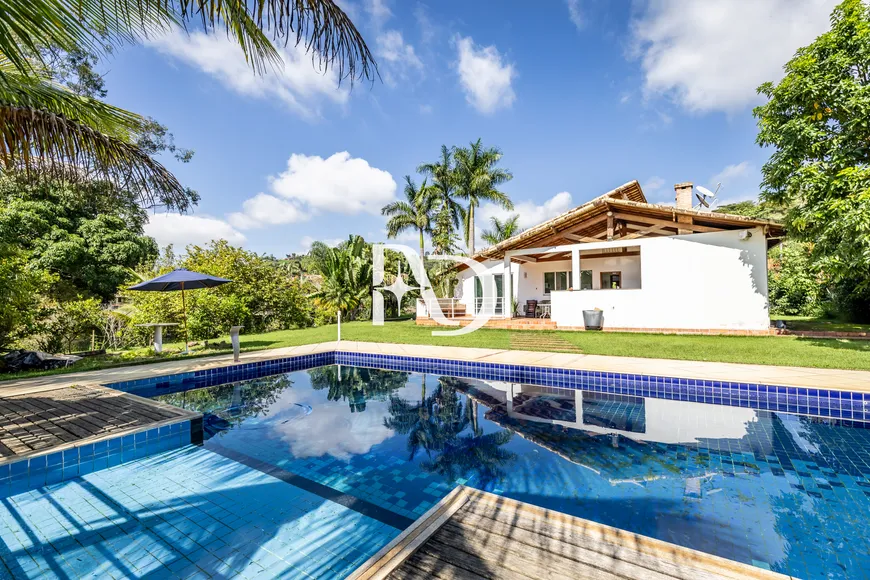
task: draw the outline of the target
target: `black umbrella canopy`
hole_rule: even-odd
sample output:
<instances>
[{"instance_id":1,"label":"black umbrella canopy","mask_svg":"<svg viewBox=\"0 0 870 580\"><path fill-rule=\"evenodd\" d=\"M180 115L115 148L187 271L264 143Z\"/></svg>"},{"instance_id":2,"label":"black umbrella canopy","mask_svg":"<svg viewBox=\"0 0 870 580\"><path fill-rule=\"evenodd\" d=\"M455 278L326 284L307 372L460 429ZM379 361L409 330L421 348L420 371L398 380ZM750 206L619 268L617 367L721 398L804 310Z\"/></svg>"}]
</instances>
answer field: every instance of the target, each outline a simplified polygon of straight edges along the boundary
<instances>
[{"instance_id":1,"label":"black umbrella canopy","mask_svg":"<svg viewBox=\"0 0 870 580\"><path fill-rule=\"evenodd\" d=\"M146 291L155 291L162 292L210 288L231 282L230 280L196 272L190 271L186 269L176 269L176 270L130 287L129 290Z\"/></svg>"}]
</instances>

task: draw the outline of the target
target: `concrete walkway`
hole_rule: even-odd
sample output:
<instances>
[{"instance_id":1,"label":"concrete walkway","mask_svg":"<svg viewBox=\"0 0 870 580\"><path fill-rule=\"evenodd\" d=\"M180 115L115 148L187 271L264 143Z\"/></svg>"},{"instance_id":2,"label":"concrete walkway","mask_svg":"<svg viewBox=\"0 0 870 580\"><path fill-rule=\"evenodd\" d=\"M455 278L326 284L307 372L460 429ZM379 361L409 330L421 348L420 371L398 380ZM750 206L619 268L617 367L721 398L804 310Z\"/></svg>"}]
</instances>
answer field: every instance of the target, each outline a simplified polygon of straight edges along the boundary
<instances>
[{"instance_id":1,"label":"concrete walkway","mask_svg":"<svg viewBox=\"0 0 870 580\"><path fill-rule=\"evenodd\" d=\"M655 359L593 355L420 345L343 341L339 343L331 342L243 353L240 361L244 363L337 350L409 356L587 370L721 381L742 382L864 392L870 392L870 372L845 370ZM51 389L73 384L103 384L233 365L231 354L189 359L134 366L0 382L0 397Z\"/></svg>"}]
</instances>

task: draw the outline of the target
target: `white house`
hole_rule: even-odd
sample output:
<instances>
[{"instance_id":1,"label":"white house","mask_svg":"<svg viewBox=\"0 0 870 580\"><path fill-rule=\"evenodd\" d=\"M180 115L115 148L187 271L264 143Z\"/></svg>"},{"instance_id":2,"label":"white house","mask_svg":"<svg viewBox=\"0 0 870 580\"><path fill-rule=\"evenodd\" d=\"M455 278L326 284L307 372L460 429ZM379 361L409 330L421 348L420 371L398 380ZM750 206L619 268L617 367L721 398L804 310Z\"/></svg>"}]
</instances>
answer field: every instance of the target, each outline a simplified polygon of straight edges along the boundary
<instances>
[{"instance_id":1,"label":"white house","mask_svg":"<svg viewBox=\"0 0 870 580\"><path fill-rule=\"evenodd\" d=\"M693 187L691 183L676 184L676 206L648 204L638 181L633 181L472 256L486 267L487 275L477 278L469 268L462 268L452 304L441 301L442 311L469 318L486 311L496 319L537 318L550 327L583 328L583 310L602 310L604 329L697 332L768 333L769 327L767 276L767 250L782 237L782 226L772 221L692 209ZM426 324L430 306L421 302L418 306L418 323ZM494 287L495 302L488 304L483 298L483 287Z\"/></svg>"}]
</instances>

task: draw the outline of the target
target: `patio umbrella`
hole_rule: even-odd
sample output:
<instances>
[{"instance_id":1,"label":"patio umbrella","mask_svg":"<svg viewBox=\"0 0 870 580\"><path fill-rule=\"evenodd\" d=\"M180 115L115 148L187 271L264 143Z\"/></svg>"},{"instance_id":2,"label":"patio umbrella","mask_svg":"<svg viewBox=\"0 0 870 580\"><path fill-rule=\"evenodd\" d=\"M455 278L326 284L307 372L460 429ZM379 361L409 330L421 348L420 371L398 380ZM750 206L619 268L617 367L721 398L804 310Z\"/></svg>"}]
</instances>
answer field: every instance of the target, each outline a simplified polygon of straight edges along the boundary
<instances>
[{"instance_id":1,"label":"patio umbrella","mask_svg":"<svg viewBox=\"0 0 870 580\"><path fill-rule=\"evenodd\" d=\"M185 352L187 352L188 334L187 318L185 297L184 290L189 290L215 287L230 282L230 280L183 269L176 270L130 287L127 289L138 291L155 291L160 292L181 291L182 295L185 341Z\"/></svg>"}]
</instances>

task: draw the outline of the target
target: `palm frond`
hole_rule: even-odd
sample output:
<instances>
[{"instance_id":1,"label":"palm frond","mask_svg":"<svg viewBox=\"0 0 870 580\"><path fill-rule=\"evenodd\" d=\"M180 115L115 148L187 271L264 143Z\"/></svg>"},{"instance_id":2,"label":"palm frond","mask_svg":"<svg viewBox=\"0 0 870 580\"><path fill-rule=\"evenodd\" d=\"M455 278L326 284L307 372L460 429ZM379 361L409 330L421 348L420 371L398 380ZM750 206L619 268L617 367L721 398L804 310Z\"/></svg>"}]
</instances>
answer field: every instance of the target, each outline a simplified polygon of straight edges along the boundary
<instances>
[{"instance_id":1,"label":"palm frond","mask_svg":"<svg viewBox=\"0 0 870 580\"><path fill-rule=\"evenodd\" d=\"M0 0L0 51L14 66L19 72L27 74L33 71L33 57L38 58L41 50L46 47L57 47L67 52L79 48L97 54L102 53L104 44L119 44L165 29L176 21L170 9L172 4L165 0Z\"/></svg>"},{"instance_id":2,"label":"palm frond","mask_svg":"<svg viewBox=\"0 0 870 580\"><path fill-rule=\"evenodd\" d=\"M117 138L99 132L86 125L53 113L28 107L19 107L0 104L0 155L6 170L20 169L55 178L74 180L95 176L133 193L144 206L166 205L186 210L188 202L187 192L170 172L134 145Z\"/></svg>"},{"instance_id":3,"label":"palm frond","mask_svg":"<svg viewBox=\"0 0 870 580\"><path fill-rule=\"evenodd\" d=\"M19 170L42 177L74 180L94 178L107 181L117 187L131 192L145 206L166 205L183 211L189 207L191 200L188 192L169 171L135 145L133 141L143 122L140 116L97 100L79 96L63 88L31 76L26 76L10 70L9 60L0 65L0 162L6 171Z\"/></svg>"},{"instance_id":4,"label":"palm frond","mask_svg":"<svg viewBox=\"0 0 870 580\"><path fill-rule=\"evenodd\" d=\"M335 0L0 0L0 50L21 73L33 70L30 59L46 46L55 46L65 50L80 48L99 54L106 44L113 46L159 33L176 24L187 25L196 24L209 33L221 28L239 44L252 68L259 73L282 62L272 42L301 44L321 70L337 69L339 79L377 78L377 65L361 34Z\"/></svg>"}]
</instances>

